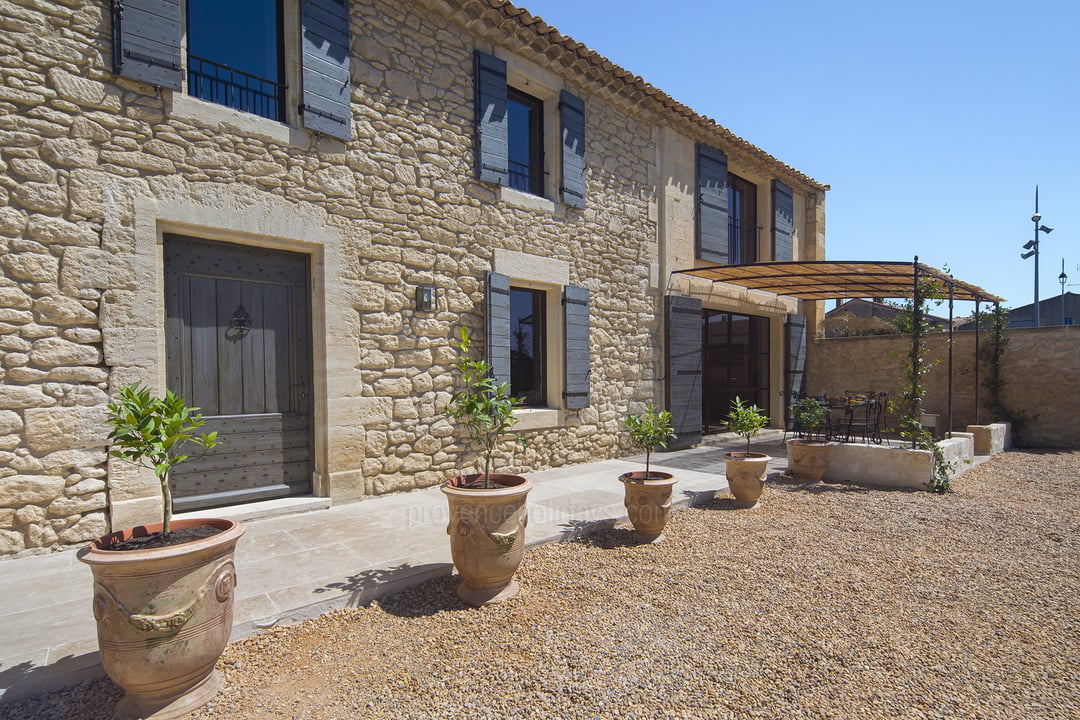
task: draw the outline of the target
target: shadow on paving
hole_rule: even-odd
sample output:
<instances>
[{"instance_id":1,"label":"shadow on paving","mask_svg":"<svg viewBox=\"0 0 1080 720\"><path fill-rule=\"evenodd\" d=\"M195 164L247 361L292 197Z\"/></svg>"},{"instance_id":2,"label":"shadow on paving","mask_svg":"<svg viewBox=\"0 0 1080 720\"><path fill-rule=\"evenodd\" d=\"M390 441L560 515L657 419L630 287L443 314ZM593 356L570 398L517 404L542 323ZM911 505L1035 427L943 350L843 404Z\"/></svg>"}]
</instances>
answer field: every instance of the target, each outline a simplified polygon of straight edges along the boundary
<instances>
[{"instance_id":1,"label":"shadow on paving","mask_svg":"<svg viewBox=\"0 0 1080 720\"><path fill-rule=\"evenodd\" d=\"M348 606L355 607L369 604L379 597L393 591L395 585L410 581L410 579L441 574L449 575L452 567L449 563L432 563L421 565L413 565L404 563L391 568L369 569L348 576L342 581L328 583L322 587L316 588L313 592L317 594L333 592L349 594Z\"/></svg>"}]
</instances>

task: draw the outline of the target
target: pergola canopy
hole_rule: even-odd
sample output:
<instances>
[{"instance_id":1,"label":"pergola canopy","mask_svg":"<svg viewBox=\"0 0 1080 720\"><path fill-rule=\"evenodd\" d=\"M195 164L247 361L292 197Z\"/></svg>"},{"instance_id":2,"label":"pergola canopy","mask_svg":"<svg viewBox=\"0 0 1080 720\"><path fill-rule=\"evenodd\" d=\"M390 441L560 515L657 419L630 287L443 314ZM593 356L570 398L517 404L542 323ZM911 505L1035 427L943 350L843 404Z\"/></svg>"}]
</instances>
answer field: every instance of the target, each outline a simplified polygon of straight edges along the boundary
<instances>
[{"instance_id":1,"label":"pergola canopy","mask_svg":"<svg viewBox=\"0 0 1080 720\"><path fill-rule=\"evenodd\" d=\"M989 293L977 286L957 280L945 272L917 262L917 257L915 262L820 261L808 262L767 262L738 265L722 265L675 271L676 274L682 274L808 300L875 297L890 298L910 298L914 296L915 276L933 278L942 282L946 290L951 287L954 300L1002 302L1003 299Z\"/></svg>"}]
</instances>

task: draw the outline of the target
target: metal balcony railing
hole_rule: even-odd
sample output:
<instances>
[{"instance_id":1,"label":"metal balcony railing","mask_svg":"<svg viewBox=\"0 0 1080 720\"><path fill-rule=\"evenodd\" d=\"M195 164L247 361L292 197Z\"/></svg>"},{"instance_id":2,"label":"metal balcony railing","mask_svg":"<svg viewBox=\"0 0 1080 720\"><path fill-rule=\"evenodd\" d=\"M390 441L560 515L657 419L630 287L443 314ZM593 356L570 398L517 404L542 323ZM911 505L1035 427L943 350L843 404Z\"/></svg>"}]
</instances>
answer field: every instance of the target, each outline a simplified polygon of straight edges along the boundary
<instances>
[{"instance_id":1,"label":"metal balcony railing","mask_svg":"<svg viewBox=\"0 0 1080 720\"><path fill-rule=\"evenodd\" d=\"M528 164L516 162L511 160L508 164L508 186L513 189L541 196L543 192L543 177L541 168L532 168Z\"/></svg>"},{"instance_id":2,"label":"metal balcony railing","mask_svg":"<svg viewBox=\"0 0 1080 720\"><path fill-rule=\"evenodd\" d=\"M194 55L188 55L188 93L193 96L277 121L283 120L284 95L285 85L268 79L259 77Z\"/></svg>"}]
</instances>

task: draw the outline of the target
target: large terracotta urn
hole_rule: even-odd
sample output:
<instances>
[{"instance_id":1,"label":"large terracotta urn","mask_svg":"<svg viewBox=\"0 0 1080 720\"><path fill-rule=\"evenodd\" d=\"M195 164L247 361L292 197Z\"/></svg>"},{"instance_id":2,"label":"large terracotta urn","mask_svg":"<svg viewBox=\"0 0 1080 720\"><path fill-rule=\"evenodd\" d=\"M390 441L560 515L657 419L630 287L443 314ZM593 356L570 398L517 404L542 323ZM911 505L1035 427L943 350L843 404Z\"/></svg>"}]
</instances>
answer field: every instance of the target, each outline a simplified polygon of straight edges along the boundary
<instances>
[{"instance_id":1,"label":"large terracotta urn","mask_svg":"<svg viewBox=\"0 0 1080 720\"><path fill-rule=\"evenodd\" d=\"M812 481L820 481L823 477L827 467L826 461L827 443L820 442L803 439L792 439L787 441L787 452L789 472L800 479Z\"/></svg>"},{"instance_id":2,"label":"large terracotta urn","mask_svg":"<svg viewBox=\"0 0 1080 720\"><path fill-rule=\"evenodd\" d=\"M733 452L725 454L726 476L730 491L739 506L748 508L756 506L763 492L769 462L771 457L762 453Z\"/></svg>"},{"instance_id":3,"label":"large terracotta urn","mask_svg":"<svg viewBox=\"0 0 1080 720\"><path fill-rule=\"evenodd\" d=\"M235 545L245 530L238 522L224 519L186 519L172 522L172 530L209 525L222 531L207 538L165 547L134 550L107 550L110 545L135 537L159 533L161 524L138 526L100 537L77 554L79 559L90 566L94 580L93 611L96 620L101 660L106 672L126 693L116 708L116 717L161 720L183 716L210 701L223 684L214 667L228 641L232 629L233 600L236 575L233 558Z\"/></svg>"},{"instance_id":4,"label":"large terracotta urn","mask_svg":"<svg viewBox=\"0 0 1080 720\"><path fill-rule=\"evenodd\" d=\"M481 474L454 477L441 488L449 504L449 520L447 531L450 537L452 560L461 578L457 594L466 603L476 607L513 598L520 590L513 577L523 557L527 522L526 497L534 485L525 477L494 473L490 475L491 488L484 488Z\"/></svg>"},{"instance_id":5,"label":"large terracotta urn","mask_svg":"<svg viewBox=\"0 0 1080 720\"><path fill-rule=\"evenodd\" d=\"M638 539L645 542L652 542L660 539L667 522L672 504L673 489L677 481L672 474L664 472L654 472L635 471L625 473L618 478L624 485L624 504Z\"/></svg>"}]
</instances>

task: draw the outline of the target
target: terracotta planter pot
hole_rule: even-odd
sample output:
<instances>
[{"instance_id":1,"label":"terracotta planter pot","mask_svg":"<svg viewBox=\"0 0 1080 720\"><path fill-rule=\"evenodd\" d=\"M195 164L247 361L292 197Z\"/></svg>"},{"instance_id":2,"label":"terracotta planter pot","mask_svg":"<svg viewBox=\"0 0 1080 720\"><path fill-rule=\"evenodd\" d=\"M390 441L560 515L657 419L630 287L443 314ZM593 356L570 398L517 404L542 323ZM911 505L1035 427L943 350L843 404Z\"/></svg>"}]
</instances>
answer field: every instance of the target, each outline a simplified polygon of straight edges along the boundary
<instances>
[{"instance_id":1,"label":"terracotta planter pot","mask_svg":"<svg viewBox=\"0 0 1080 720\"><path fill-rule=\"evenodd\" d=\"M457 593L463 601L476 607L514 597L520 589L513 577L523 557L525 529L527 524L526 498L533 485L528 479L517 475L492 474L490 478L495 487L489 489L464 487L481 479L481 475L456 476L441 488L448 500L450 517L447 532L450 536L452 560L461 578Z\"/></svg>"},{"instance_id":2,"label":"terracotta planter pot","mask_svg":"<svg viewBox=\"0 0 1080 720\"><path fill-rule=\"evenodd\" d=\"M215 696L223 683L213 667L226 645L232 629L233 599L236 577L233 557L235 545L245 530L241 524L226 519L188 519L172 522L172 530L205 525L222 529L220 533L204 539L167 547L125 551L112 551L101 549L124 540L161 531L160 523L127 529L103 536L78 552L78 558L91 567L94 580L93 610L96 619L101 661L107 673L127 693L116 708L116 718L152 718L158 720L180 717L205 704Z\"/></svg>"},{"instance_id":3,"label":"terracotta planter pot","mask_svg":"<svg viewBox=\"0 0 1080 720\"><path fill-rule=\"evenodd\" d=\"M827 443L798 439L787 440L788 463L790 473L801 479L813 481L821 481L827 467L825 456L828 447Z\"/></svg>"},{"instance_id":4,"label":"terracotta planter pot","mask_svg":"<svg viewBox=\"0 0 1080 720\"><path fill-rule=\"evenodd\" d=\"M638 539L649 543L659 539L667 522L672 502L673 489L677 481L670 473L651 471L647 481L645 471L636 471L623 474L618 478L624 485L624 503Z\"/></svg>"},{"instance_id":5,"label":"terracotta planter pot","mask_svg":"<svg viewBox=\"0 0 1080 720\"><path fill-rule=\"evenodd\" d=\"M768 468L768 462L772 459L768 455L760 453L748 453L739 452L725 454L726 475L730 490L736 501L741 507L755 507L763 491Z\"/></svg>"}]
</instances>

